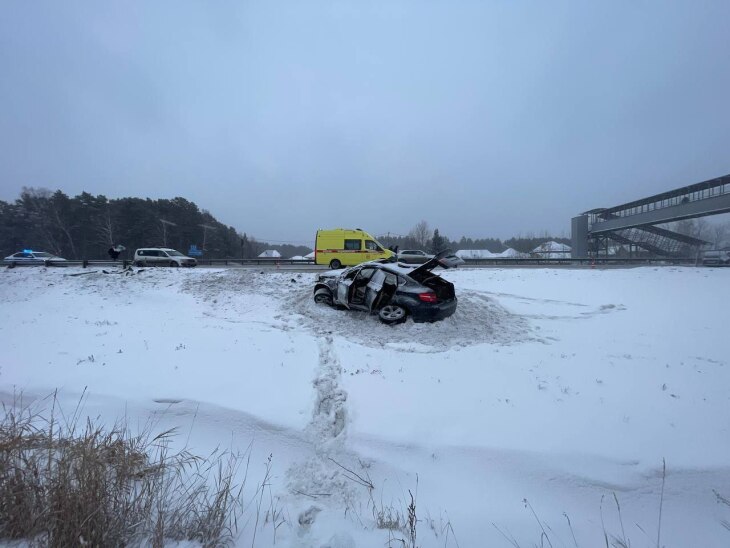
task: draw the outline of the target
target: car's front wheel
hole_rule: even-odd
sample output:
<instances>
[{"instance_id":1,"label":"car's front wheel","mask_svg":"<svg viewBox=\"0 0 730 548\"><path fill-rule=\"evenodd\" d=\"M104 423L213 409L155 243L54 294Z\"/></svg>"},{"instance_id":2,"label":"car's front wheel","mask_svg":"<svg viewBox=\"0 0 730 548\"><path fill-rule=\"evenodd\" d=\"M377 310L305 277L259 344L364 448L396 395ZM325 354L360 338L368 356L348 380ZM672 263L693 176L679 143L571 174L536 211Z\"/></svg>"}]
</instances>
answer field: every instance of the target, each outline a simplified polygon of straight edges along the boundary
<instances>
[{"instance_id":1,"label":"car's front wheel","mask_svg":"<svg viewBox=\"0 0 730 548\"><path fill-rule=\"evenodd\" d=\"M407 316L407 311L402 306L390 304L381 308L378 313L380 321L386 324L396 324L405 321Z\"/></svg>"},{"instance_id":2,"label":"car's front wheel","mask_svg":"<svg viewBox=\"0 0 730 548\"><path fill-rule=\"evenodd\" d=\"M330 269L334 270L339 269L341 268L342 264L338 259L333 259L330 263L329 265Z\"/></svg>"},{"instance_id":3,"label":"car's front wheel","mask_svg":"<svg viewBox=\"0 0 730 548\"><path fill-rule=\"evenodd\" d=\"M175 261L170 261L169 266L172 267L178 267L181 265Z\"/></svg>"},{"instance_id":4,"label":"car's front wheel","mask_svg":"<svg viewBox=\"0 0 730 548\"><path fill-rule=\"evenodd\" d=\"M314 292L314 299L315 303L320 304L324 304L329 306L333 306L333 301L331 292L327 289L321 288Z\"/></svg>"}]
</instances>

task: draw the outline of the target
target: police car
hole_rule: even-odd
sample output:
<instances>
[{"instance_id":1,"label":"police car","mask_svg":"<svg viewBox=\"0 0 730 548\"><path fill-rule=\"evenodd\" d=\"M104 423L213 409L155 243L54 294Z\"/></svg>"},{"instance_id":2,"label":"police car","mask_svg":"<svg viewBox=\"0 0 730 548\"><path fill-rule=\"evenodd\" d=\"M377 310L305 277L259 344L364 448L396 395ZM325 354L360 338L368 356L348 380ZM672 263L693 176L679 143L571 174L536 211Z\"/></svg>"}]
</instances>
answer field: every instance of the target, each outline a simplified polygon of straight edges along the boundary
<instances>
[{"instance_id":1,"label":"police car","mask_svg":"<svg viewBox=\"0 0 730 548\"><path fill-rule=\"evenodd\" d=\"M27 249L4 258L4 260L12 265L33 265L60 266L67 261L65 259L46 252L29 250Z\"/></svg>"}]
</instances>

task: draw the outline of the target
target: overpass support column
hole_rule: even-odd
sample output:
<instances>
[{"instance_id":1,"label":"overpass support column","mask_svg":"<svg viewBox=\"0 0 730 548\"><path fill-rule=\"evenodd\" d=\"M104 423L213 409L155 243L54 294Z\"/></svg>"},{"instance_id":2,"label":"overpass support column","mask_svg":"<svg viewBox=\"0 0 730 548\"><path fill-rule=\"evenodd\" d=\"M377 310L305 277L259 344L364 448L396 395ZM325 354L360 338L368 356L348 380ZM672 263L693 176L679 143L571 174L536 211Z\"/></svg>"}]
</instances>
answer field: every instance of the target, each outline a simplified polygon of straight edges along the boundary
<instances>
[{"instance_id":1,"label":"overpass support column","mask_svg":"<svg viewBox=\"0 0 730 548\"><path fill-rule=\"evenodd\" d=\"M572 218L571 227L572 258L576 258L580 259L588 257L588 215L581 215L576 217Z\"/></svg>"}]
</instances>

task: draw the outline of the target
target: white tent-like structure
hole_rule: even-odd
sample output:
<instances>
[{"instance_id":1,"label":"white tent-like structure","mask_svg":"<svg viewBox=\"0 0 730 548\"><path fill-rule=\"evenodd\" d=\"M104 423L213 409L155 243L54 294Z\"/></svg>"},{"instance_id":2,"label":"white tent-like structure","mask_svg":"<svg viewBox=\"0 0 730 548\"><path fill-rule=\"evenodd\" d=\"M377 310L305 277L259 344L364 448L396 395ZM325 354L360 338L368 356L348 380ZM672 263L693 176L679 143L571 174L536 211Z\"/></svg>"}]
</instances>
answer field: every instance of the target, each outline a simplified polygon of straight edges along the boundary
<instances>
[{"instance_id":1,"label":"white tent-like structure","mask_svg":"<svg viewBox=\"0 0 730 548\"><path fill-rule=\"evenodd\" d=\"M525 258L529 256L528 254L520 252L512 248L508 248L502 252L498 254L498 257L505 258Z\"/></svg>"},{"instance_id":2,"label":"white tent-like structure","mask_svg":"<svg viewBox=\"0 0 730 548\"><path fill-rule=\"evenodd\" d=\"M533 250L532 254L540 258L563 259L567 259L571 258L571 246L553 241L548 241L541 244Z\"/></svg>"},{"instance_id":3,"label":"white tent-like structure","mask_svg":"<svg viewBox=\"0 0 730 548\"><path fill-rule=\"evenodd\" d=\"M500 253L494 253L487 250L459 250L454 254L461 259L483 259L506 258L520 258L528 256L511 248L508 248Z\"/></svg>"},{"instance_id":4,"label":"white tent-like structure","mask_svg":"<svg viewBox=\"0 0 730 548\"><path fill-rule=\"evenodd\" d=\"M257 256L260 258L281 258L281 255L278 251L274 250L266 250Z\"/></svg>"},{"instance_id":5,"label":"white tent-like structure","mask_svg":"<svg viewBox=\"0 0 730 548\"><path fill-rule=\"evenodd\" d=\"M309 259L314 260L315 258L315 253L313 250L312 252L304 256L305 259Z\"/></svg>"},{"instance_id":6,"label":"white tent-like structure","mask_svg":"<svg viewBox=\"0 0 730 548\"><path fill-rule=\"evenodd\" d=\"M458 257L462 259L482 259L493 258L497 255L487 250L459 250L454 254Z\"/></svg>"}]
</instances>

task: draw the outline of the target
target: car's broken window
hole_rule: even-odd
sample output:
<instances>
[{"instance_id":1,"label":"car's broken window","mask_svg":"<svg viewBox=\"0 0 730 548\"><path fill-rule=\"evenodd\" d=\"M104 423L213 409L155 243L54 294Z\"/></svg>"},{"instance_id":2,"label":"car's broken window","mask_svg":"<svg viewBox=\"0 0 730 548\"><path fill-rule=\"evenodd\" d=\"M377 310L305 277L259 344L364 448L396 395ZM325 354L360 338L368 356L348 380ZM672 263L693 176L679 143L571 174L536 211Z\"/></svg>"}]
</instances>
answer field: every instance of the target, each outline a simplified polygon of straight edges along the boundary
<instances>
[{"instance_id":1,"label":"car's broken window","mask_svg":"<svg viewBox=\"0 0 730 548\"><path fill-rule=\"evenodd\" d=\"M368 280L372 277L374 272L375 272L375 269L371 268L363 268L360 272L359 279L364 280Z\"/></svg>"}]
</instances>

